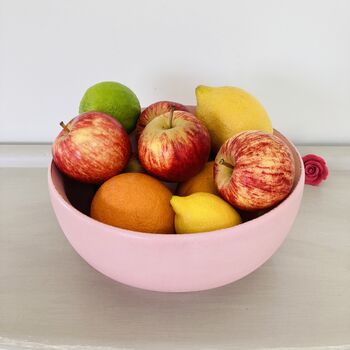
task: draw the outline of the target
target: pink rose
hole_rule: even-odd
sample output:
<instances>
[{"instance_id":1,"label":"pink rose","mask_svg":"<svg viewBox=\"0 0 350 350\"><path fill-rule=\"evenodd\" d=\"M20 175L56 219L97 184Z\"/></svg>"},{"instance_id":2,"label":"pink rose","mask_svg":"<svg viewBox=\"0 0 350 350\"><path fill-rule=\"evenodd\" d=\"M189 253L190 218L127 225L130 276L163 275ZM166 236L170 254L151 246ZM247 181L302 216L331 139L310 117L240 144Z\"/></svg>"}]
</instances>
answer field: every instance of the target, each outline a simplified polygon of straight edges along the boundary
<instances>
[{"instance_id":1,"label":"pink rose","mask_svg":"<svg viewBox=\"0 0 350 350\"><path fill-rule=\"evenodd\" d=\"M303 157L302 158L304 163L305 171L305 184L313 185L314 186L319 185L322 181L327 179L328 173L328 169L326 163L324 159L316 155L312 154L309 154Z\"/></svg>"}]
</instances>

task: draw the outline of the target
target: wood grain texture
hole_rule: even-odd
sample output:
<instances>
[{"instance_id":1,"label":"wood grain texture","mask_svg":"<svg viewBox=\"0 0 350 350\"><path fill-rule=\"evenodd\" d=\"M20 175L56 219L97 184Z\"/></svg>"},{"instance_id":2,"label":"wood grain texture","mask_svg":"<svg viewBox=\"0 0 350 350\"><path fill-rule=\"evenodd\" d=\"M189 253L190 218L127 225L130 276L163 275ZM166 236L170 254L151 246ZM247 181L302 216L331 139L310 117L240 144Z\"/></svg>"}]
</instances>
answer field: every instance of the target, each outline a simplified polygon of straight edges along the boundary
<instances>
[{"instance_id":1,"label":"wood grain texture","mask_svg":"<svg viewBox=\"0 0 350 350\"><path fill-rule=\"evenodd\" d=\"M242 280L228 286L209 291L196 293L170 294L142 291L113 282L88 266L73 250L64 237L57 223L49 202L46 183L46 168L0 168L0 349L133 349L300 349L350 349L350 217L348 207L350 192L350 171L345 166L344 170L331 168L328 180L318 187L306 186L301 211L286 242L272 258L258 270ZM343 156L350 157L350 148L342 148ZM323 155L322 150L314 147L311 152ZM332 150L328 149L328 154L332 157ZM334 148L334 154L340 151Z\"/></svg>"}]
</instances>

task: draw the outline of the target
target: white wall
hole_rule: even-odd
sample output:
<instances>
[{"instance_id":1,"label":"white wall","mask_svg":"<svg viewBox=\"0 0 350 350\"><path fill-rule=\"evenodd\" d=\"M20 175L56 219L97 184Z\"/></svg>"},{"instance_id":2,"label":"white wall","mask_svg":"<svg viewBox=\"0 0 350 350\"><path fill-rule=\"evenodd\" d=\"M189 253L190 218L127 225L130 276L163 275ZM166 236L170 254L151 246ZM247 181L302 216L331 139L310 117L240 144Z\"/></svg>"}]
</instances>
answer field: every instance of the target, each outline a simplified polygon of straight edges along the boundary
<instances>
[{"instance_id":1,"label":"white wall","mask_svg":"<svg viewBox=\"0 0 350 350\"><path fill-rule=\"evenodd\" d=\"M0 0L0 142L47 142L53 140L59 129L59 120L67 120L76 115L80 99L86 88L96 82L110 80L122 82L134 90L143 105L162 99L170 99L185 103L195 103L194 89L198 84L239 86L255 94L267 108L275 126L297 143L350 143L350 0L291 0L209 1L181 0L171 1L153 0L149 1L77 0Z\"/></svg>"}]
</instances>

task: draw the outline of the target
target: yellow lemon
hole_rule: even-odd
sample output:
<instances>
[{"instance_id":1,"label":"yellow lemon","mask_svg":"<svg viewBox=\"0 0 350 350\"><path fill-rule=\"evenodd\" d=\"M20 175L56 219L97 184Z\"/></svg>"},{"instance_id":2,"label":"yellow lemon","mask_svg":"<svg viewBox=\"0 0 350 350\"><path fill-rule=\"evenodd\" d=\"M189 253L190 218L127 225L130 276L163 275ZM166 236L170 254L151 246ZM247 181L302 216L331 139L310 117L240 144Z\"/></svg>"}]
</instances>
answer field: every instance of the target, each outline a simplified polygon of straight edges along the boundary
<instances>
[{"instance_id":1,"label":"yellow lemon","mask_svg":"<svg viewBox=\"0 0 350 350\"><path fill-rule=\"evenodd\" d=\"M200 192L206 192L216 194L218 194L215 184L213 174L213 167L215 162L211 161L206 163L204 167L198 174L186 181L182 183L180 183L177 189L177 195L182 196L187 196L193 193Z\"/></svg>"},{"instance_id":2,"label":"yellow lemon","mask_svg":"<svg viewBox=\"0 0 350 350\"><path fill-rule=\"evenodd\" d=\"M213 150L218 151L222 144L231 137L242 131L251 130L259 130L269 133L273 132L271 121L267 113L264 108L256 98L240 88L227 86L221 87L210 87L201 85L196 88L196 96L197 100L196 115L208 128L211 137Z\"/></svg>"},{"instance_id":3,"label":"yellow lemon","mask_svg":"<svg viewBox=\"0 0 350 350\"><path fill-rule=\"evenodd\" d=\"M198 192L185 197L172 196L170 202L175 212L175 230L177 234L188 233L194 233L211 231L231 227L240 224L242 221L240 216L237 211L221 198L211 193Z\"/></svg>"}]
</instances>

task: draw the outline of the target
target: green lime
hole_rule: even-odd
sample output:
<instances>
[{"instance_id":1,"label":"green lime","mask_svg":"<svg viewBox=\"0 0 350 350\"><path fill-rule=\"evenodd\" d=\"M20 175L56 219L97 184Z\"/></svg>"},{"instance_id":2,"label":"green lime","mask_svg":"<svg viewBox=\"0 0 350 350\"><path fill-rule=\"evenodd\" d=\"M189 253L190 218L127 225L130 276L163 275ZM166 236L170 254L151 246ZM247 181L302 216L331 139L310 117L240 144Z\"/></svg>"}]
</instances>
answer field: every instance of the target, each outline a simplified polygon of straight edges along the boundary
<instances>
[{"instance_id":1,"label":"green lime","mask_svg":"<svg viewBox=\"0 0 350 350\"><path fill-rule=\"evenodd\" d=\"M134 128L141 111L140 103L137 97L128 87L116 82L100 82L90 87L85 93L80 103L79 112L80 113L91 111L103 112L112 116L121 123L129 134Z\"/></svg>"}]
</instances>

